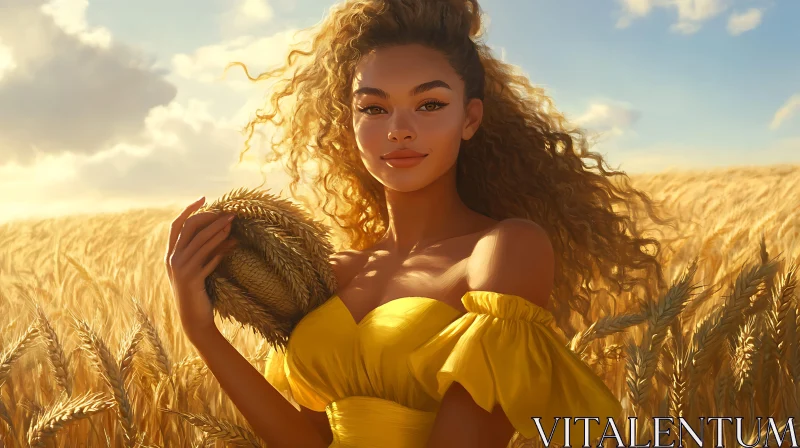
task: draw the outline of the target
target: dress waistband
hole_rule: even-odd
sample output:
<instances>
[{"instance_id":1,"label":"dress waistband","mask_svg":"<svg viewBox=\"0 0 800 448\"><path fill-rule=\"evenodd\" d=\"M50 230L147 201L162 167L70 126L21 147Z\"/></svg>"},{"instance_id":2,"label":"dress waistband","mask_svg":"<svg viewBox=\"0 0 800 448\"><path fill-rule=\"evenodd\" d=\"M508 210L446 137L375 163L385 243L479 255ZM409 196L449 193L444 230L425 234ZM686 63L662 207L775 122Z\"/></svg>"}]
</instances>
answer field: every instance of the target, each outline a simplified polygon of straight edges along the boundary
<instances>
[{"instance_id":1,"label":"dress waistband","mask_svg":"<svg viewBox=\"0 0 800 448\"><path fill-rule=\"evenodd\" d=\"M369 447L396 448L419 448L425 446L435 420L436 413L409 408L391 400L362 396L351 396L330 403L326 409L333 436L333 442L328 448L365 448Z\"/></svg>"}]
</instances>

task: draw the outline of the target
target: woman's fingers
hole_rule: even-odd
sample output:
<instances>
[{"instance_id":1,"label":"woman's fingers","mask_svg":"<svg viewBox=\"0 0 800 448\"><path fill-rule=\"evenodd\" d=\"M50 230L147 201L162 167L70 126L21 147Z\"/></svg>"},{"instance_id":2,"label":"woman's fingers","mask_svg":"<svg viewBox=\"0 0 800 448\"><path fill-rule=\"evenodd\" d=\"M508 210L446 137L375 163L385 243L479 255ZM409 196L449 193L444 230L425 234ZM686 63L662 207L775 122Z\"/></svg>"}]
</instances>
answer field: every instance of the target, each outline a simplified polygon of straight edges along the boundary
<instances>
[{"instance_id":1,"label":"woman's fingers","mask_svg":"<svg viewBox=\"0 0 800 448\"><path fill-rule=\"evenodd\" d=\"M177 240L178 240L186 220L189 215L201 207L205 201L205 197L202 197L185 208L175 220L171 224L165 259L165 263L169 265L171 255L172 255L175 249Z\"/></svg>"},{"instance_id":2,"label":"woman's fingers","mask_svg":"<svg viewBox=\"0 0 800 448\"><path fill-rule=\"evenodd\" d=\"M231 218L235 215L226 214L221 216L217 216L217 219L212 222L195 235L189 245L182 250L181 258L186 261L193 259L195 254L199 252L201 248L223 229L231 223Z\"/></svg>"},{"instance_id":3,"label":"woman's fingers","mask_svg":"<svg viewBox=\"0 0 800 448\"><path fill-rule=\"evenodd\" d=\"M214 271L221 261L225 254L223 251L218 251L201 270L201 278L206 279Z\"/></svg>"},{"instance_id":4,"label":"woman's fingers","mask_svg":"<svg viewBox=\"0 0 800 448\"><path fill-rule=\"evenodd\" d=\"M200 247L199 247L195 253L190 256L188 263L190 266L195 267L202 272L202 279L204 279L211 273L205 274L206 269L203 266L212 262L208 260L213 250L220 248L220 244L227 238L230 232L230 228L229 221L223 219L226 224L223 228L216 230L218 231ZM204 231L209 230L216 226L219 222L216 222L212 225L207 227ZM222 257L221 253L217 253L213 258ZM200 238L196 238L192 243L193 244Z\"/></svg>"},{"instance_id":5,"label":"woman's fingers","mask_svg":"<svg viewBox=\"0 0 800 448\"><path fill-rule=\"evenodd\" d=\"M237 245L236 241L229 238L212 250L211 255L211 259L202 267L201 274L202 278L204 279L210 275L217 267L223 258L232 252L232 251Z\"/></svg>"},{"instance_id":6,"label":"woman's fingers","mask_svg":"<svg viewBox=\"0 0 800 448\"><path fill-rule=\"evenodd\" d=\"M186 259L191 258L191 253L186 256L183 254L188 250L192 242L201 234L203 229L212 224L221 217L219 212L206 211L208 212L199 213L189 217L185 222L181 231L174 250L175 254L181 254L179 258ZM197 246L193 246L195 251Z\"/></svg>"}]
</instances>

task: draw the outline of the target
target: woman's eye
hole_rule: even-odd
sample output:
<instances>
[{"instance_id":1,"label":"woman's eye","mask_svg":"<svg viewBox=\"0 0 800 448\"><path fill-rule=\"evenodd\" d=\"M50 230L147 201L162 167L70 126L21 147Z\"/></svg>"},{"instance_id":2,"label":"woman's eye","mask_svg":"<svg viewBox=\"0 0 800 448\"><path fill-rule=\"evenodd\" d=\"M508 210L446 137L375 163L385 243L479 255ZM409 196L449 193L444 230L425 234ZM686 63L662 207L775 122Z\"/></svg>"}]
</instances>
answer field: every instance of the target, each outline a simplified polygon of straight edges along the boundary
<instances>
[{"instance_id":1,"label":"woman's eye","mask_svg":"<svg viewBox=\"0 0 800 448\"><path fill-rule=\"evenodd\" d=\"M426 103L422 106L420 107L425 108L425 111L434 111L439 109L447 105L447 103L445 103L437 101L432 101Z\"/></svg>"},{"instance_id":2,"label":"woman's eye","mask_svg":"<svg viewBox=\"0 0 800 448\"><path fill-rule=\"evenodd\" d=\"M431 112L440 109L449 103L445 103L437 101L431 101L422 105L420 108L427 112ZM358 111L367 115L376 115L380 114L384 111L382 107L376 106L366 106L368 107L359 108Z\"/></svg>"},{"instance_id":3,"label":"woman's eye","mask_svg":"<svg viewBox=\"0 0 800 448\"><path fill-rule=\"evenodd\" d=\"M375 115L379 113L382 109L380 107L376 106L366 106L368 107L360 108L359 111L368 115Z\"/></svg>"}]
</instances>

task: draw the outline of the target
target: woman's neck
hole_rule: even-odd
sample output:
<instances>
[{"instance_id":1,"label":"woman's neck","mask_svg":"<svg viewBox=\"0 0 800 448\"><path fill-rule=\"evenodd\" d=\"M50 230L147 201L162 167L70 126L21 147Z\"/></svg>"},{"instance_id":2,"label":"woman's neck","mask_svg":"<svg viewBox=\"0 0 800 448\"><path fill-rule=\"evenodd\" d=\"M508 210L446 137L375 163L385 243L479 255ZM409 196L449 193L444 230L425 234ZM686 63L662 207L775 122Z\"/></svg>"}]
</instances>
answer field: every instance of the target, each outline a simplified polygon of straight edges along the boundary
<instances>
[{"instance_id":1,"label":"woman's neck","mask_svg":"<svg viewBox=\"0 0 800 448\"><path fill-rule=\"evenodd\" d=\"M386 189L385 193L389 218L389 226L384 236L374 247L398 254L408 254L416 252L443 240L475 232L495 221L468 208L463 202L458 194L456 186L455 164L452 169L424 188L409 193Z\"/></svg>"}]
</instances>

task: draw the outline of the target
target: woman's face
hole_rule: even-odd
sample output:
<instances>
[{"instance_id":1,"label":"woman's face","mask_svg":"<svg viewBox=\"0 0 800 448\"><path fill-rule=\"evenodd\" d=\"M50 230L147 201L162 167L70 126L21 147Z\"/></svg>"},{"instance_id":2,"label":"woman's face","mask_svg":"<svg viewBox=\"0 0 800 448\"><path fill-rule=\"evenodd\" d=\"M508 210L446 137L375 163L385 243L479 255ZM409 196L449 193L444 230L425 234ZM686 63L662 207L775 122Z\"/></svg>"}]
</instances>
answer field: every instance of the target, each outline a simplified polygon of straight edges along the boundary
<instances>
[{"instance_id":1,"label":"woman's face","mask_svg":"<svg viewBox=\"0 0 800 448\"><path fill-rule=\"evenodd\" d=\"M387 188L405 192L417 190L435 181L455 164L462 139L467 140L473 136L482 118L482 101L474 99L464 108L464 83L441 53L421 45L403 45L379 49L364 56L356 68L353 85L353 118L355 137L363 163L373 176ZM391 152L402 149L415 151L425 156L402 160L392 158ZM409 156L401 153L393 156Z\"/></svg>"}]
</instances>

